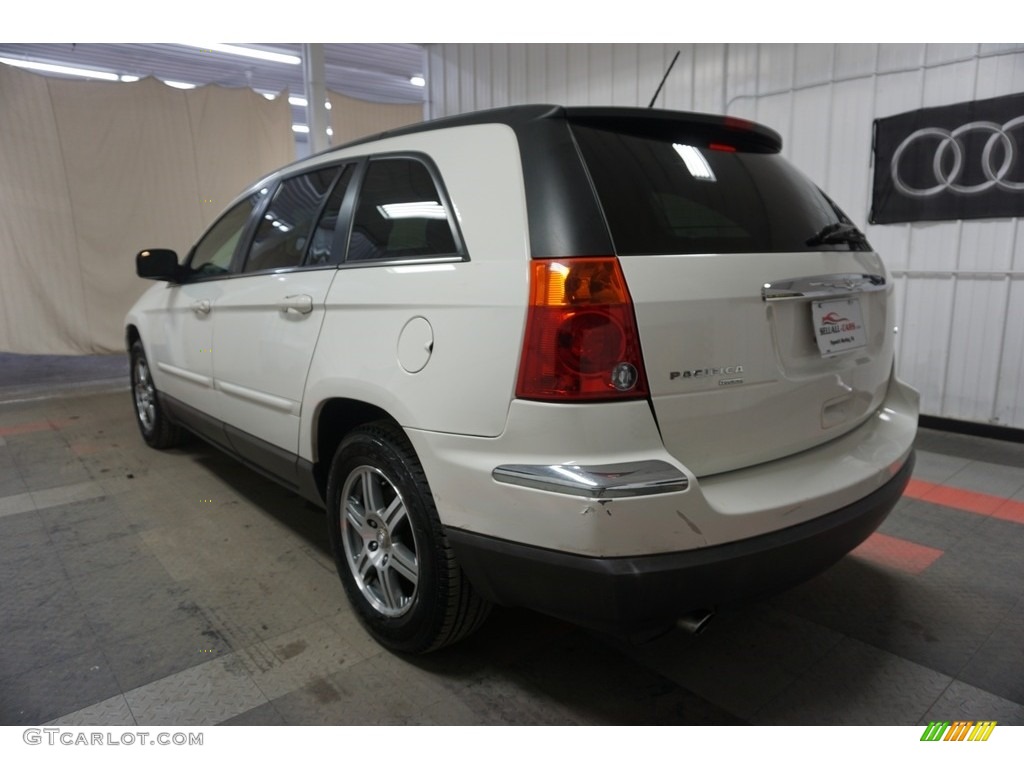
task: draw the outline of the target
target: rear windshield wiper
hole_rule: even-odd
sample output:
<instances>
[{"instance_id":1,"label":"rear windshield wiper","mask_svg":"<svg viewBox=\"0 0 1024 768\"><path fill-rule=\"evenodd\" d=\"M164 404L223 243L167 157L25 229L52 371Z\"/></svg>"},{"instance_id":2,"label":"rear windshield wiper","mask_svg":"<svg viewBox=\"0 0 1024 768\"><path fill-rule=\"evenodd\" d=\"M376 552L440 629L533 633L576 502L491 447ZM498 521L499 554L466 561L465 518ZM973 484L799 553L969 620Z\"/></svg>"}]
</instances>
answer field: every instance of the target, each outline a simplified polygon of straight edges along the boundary
<instances>
[{"instance_id":1,"label":"rear windshield wiper","mask_svg":"<svg viewBox=\"0 0 1024 768\"><path fill-rule=\"evenodd\" d=\"M816 234L805 242L807 246L811 246L842 243L847 243L857 245L867 244L866 236L852 223L840 222L835 222L824 227Z\"/></svg>"}]
</instances>

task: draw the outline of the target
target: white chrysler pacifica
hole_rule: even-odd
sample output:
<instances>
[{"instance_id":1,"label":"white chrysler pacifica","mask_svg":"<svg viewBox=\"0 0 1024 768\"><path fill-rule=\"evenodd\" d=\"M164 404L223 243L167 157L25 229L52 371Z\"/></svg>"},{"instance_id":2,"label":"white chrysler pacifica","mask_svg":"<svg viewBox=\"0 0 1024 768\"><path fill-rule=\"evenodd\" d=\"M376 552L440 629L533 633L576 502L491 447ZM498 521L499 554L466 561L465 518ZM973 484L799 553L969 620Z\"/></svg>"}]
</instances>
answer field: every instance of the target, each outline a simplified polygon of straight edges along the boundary
<instances>
[{"instance_id":1,"label":"white chrysler pacifica","mask_svg":"<svg viewBox=\"0 0 1024 768\"><path fill-rule=\"evenodd\" d=\"M825 194L780 156L780 136L764 126L730 117L628 108L521 106L457 116L385 133L292 164L249 187L202 236L181 264L172 250L143 250L136 258L138 275L159 281L142 296L125 319L134 406L142 437L154 448L172 447L186 428L325 508L340 579L357 614L380 643L399 651L424 652L455 642L479 626L493 603L527 607L604 631L648 633L682 620L698 626L717 606L782 590L828 567L869 536L897 502L912 470L918 395L894 377L893 289L886 269L863 235Z\"/></svg>"}]
</instances>

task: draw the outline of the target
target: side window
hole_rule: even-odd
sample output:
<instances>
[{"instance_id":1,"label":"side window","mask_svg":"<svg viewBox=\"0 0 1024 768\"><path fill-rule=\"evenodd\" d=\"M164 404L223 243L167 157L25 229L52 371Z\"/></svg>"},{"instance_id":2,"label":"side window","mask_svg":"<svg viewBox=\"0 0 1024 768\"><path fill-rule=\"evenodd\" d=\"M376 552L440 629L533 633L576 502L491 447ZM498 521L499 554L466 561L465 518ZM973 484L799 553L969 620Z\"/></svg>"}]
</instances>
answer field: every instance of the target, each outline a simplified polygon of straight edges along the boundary
<instances>
[{"instance_id":1,"label":"side window","mask_svg":"<svg viewBox=\"0 0 1024 768\"><path fill-rule=\"evenodd\" d=\"M245 228L253 209L259 205L267 191L264 189L239 203L222 216L207 232L195 247L189 265L194 273L201 275L219 275L228 273L237 244Z\"/></svg>"},{"instance_id":2,"label":"side window","mask_svg":"<svg viewBox=\"0 0 1024 768\"><path fill-rule=\"evenodd\" d=\"M287 179L282 182L259 222L243 272L251 272L300 266L305 255L314 223L338 169L334 167L315 171Z\"/></svg>"},{"instance_id":3,"label":"side window","mask_svg":"<svg viewBox=\"0 0 1024 768\"><path fill-rule=\"evenodd\" d=\"M414 257L449 256L458 253L451 223L441 197L427 168L423 163L411 158L385 158L370 161L361 187L350 238L347 261L389 260Z\"/></svg>"},{"instance_id":4,"label":"side window","mask_svg":"<svg viewBox=\"0 0 1024 768\"><path fill-rule=\"evenodd\" d=\"M341 259L341 254L332 253L338 218L342 204L353 174L354 165L348 165L344 169L340 178L331 192L317 226L312 235L306 262L307 265L320 265L337 264Z\"/></svg>"}]
</instances>

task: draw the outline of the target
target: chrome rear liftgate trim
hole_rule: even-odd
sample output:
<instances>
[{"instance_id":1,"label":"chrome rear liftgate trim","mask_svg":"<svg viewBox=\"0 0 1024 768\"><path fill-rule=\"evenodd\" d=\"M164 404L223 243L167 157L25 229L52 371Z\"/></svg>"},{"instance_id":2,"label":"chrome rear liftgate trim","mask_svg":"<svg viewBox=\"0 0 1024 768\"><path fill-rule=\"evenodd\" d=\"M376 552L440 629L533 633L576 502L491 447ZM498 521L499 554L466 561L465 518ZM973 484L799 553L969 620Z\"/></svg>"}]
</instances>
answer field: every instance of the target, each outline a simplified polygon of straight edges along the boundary
<instances>
[{"instance_id":1,"label":"chrome rear liftgate trim","mask_svg":"<svg viewBox=\"0 0 1024 768\"><path fill-rule=\"evenodd\" d=\"M836 297L885 290L887 281L884 276L875 274L841 273L783 279L764 284L761 290L762 300L767 301L779 301Z\"/></svg>"}]
</instances>

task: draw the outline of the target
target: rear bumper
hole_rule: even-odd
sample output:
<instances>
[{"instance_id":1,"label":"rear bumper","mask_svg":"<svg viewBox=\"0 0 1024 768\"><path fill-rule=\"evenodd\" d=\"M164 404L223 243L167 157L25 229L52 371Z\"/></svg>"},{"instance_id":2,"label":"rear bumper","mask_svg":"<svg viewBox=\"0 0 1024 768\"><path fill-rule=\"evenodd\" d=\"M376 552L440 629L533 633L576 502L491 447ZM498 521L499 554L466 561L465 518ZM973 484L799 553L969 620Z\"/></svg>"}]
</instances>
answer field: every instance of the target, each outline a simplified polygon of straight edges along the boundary
<instances>
[{"instance_id":1,"label":"rear bumper","mask_svg":"<svg viewBox=\"0 0 1024 768\"><path fill-rule=\"evenodd\" d=\"M746 539L693 550L629 557L591 557L540 548L451 528L446 531L459 562L476 589L486 598L503 605L522 606L600 630L611 631L652 629L669 623L691 611L765 596L792 586L831 566L868 537L882 522L899 499L910 478L914 463L913 451L889 481L862 499L809 521Z\"/></svg>"}]
</instances>

